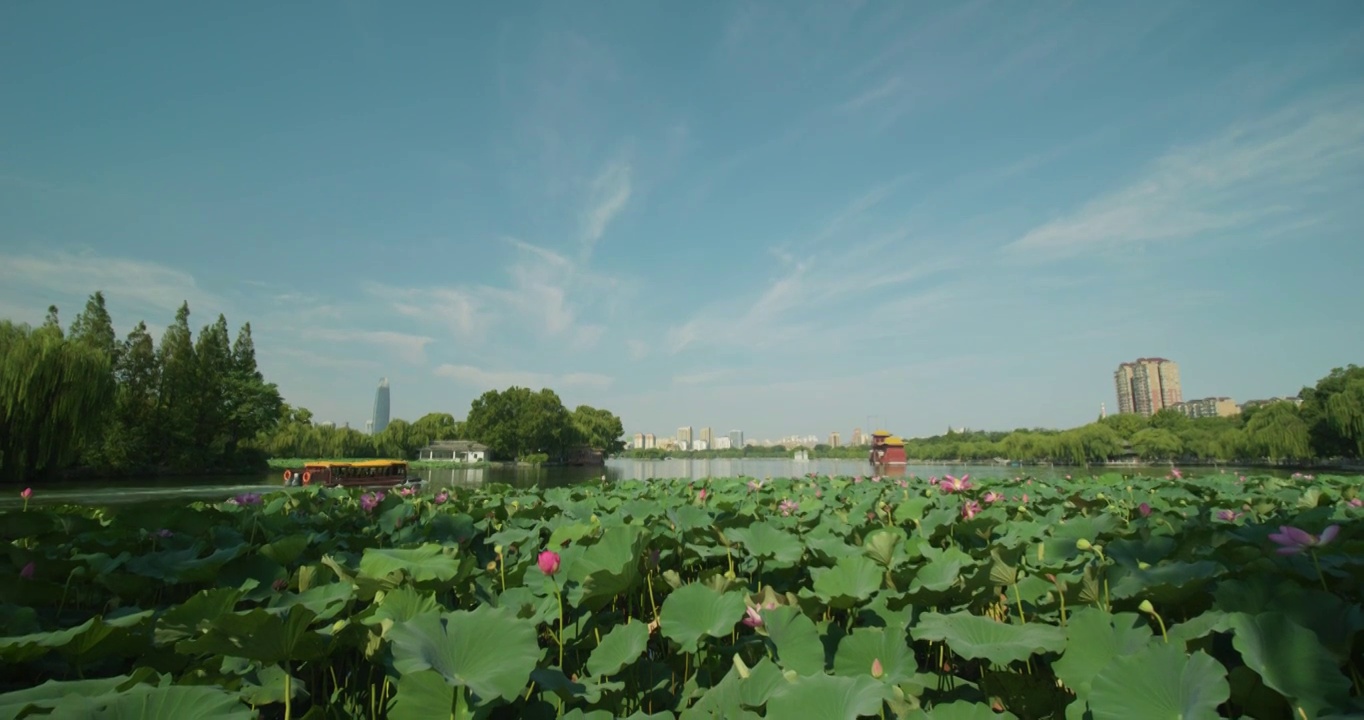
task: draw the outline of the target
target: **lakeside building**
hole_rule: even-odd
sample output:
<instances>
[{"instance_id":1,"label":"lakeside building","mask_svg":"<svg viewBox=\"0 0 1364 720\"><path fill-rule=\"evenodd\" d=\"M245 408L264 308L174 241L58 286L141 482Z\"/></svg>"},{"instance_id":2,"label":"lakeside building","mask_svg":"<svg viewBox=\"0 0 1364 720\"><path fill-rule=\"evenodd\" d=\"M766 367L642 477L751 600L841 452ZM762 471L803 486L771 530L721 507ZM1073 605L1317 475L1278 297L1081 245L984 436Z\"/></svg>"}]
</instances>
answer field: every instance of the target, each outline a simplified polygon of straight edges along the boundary
<instances>
[{"instance_id":1,"label":"lakeside building","mask_svg":"<svg viewBox=\"0 0 1364 720\"><path fill-rule=\"evenodd\" d=\"M1135 413L1148 417L1162 409L1170 407L1183 401L1180 373L1177 363L1163 358L1140 358L1135 361L1121 363L1114 374L1115 386L1120 413Z\"/></svg>"},{"instance_id":2,"label":"lakeside building","mask_svg":"<svg viewBox=\"0 0 1364 720\"><path fill-rule=\"evenodd\" d=\"M472 462L482 462L488 459L488 447L476 442L460 440L444 440L434 442L419 451L417 459L432 461L448 461L453 463Z\"/></svg>"},{"instance_id":3,"label":"lakeside building","mask_svg":"<svg viewBox=\"0 0 1364 720\"><path fill-rule=\"evenodd\" d=\"M382 378L376 391L371 423L371 433L380 433L387 427L390 421L390 388L388 378Z\"/></svg>"},{"instance_id":4,"label":"lakeside building","mask_svg":"<svg viewBox=\"0 0 1364 720\"><path fill-rule=\"evenodd\" d=\"M1241 409L1230 397L1210 397L1180 402L1170 406L1170 409L1177 411L1191 418L1216 417L1230 417L1240 414Z\"/></svg>"},{"instance_id":5,"label":"lakeside building","mask_svg":"<svg viewBox=\"0 0 1364 720\"><path fill-rule=\"evenodd\" d=\"M841 446L841 437L839 432L835 431L830 433L828 440L828 445L833 448L837 448Z\"/></svg>"},{"instance_id":6,"label":"lakeside building","mask_svg":"<svg viewBox=\"0 0 1364 720\"><path fill-rule=\"evenodd\" d=\"M729 433L729 443L732 448L741 448L745 447L744 433L740 430L731 430Z\"/></svg>"}]
</instances>

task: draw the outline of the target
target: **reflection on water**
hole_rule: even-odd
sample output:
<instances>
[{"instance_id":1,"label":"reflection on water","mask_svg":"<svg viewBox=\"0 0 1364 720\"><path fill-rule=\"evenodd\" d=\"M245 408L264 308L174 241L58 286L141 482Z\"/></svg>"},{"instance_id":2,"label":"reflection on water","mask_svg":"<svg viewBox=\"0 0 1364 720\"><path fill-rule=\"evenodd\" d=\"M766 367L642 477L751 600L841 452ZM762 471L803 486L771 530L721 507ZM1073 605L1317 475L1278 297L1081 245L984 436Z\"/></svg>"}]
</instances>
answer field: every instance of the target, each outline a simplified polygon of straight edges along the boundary
<instances>
[{"instance_id":1,"label":"reflection on water","mask_svg":"<svg viewBox=\"0 0 1364 720\"><path fill-rule=\"evenodd\" d=\"M686 459L660 460L611 459L604 467L558 467L416 468L411 472L424 478L431 487L480 485L486 483L499 483L519 487L560 487L600 479L604 474L608 481L717 478L732 477L767 478L802 477L808 474L853 476L873 474L871 466L864 460L714 459ZM280 487L283 481L278 470L258 477L158 477L48 483L35 486L31 506L54 502L71 502L95 505L142 503L163 500L224 500L242 492L259 492ZM925 478L947 474L970 474L977 477L1011 477L1026 471L1002 466L944 465L912 465L905 468L886 469L883 474ZM1042 467L1027 467L1026 473L1041 480L1058 479L1070 474L1080 477L1104 472L1103 468ZM10 510L22 506L18 485L0 489L0 509ZM1117 472L1161 474L1165 469L1155 468L1113 468ZM1197 474L1218 473L1221 469L1199 468ZM1256 468L1257 475L1268 471Z\"/></svg>"}]
</instances>

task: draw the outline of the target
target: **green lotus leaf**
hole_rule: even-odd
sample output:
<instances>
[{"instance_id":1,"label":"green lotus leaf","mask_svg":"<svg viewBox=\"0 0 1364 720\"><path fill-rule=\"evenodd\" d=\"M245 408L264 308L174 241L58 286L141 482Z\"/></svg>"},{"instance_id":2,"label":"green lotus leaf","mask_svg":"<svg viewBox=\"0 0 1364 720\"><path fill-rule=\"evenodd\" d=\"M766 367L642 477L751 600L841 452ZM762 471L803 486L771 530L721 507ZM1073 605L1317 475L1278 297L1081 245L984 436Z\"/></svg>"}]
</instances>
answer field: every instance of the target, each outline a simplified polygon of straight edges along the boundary
<instances>
[{"instance_id":1,"label":"green lotus leaf","mask_svg":"<svg viewBox=\"0 0 1364 720\"><path fill-rule=\"evenodd\" d=\"M311 544L309 535L304 533L297 533L284 536L260 547L258 553L284 566L293 564Z\"/></svg>"},{"instance_id":2,"label":"green lotus leaf","mask_svg":"<svg viewBox=\"0 0 1364 720\"><path fill-rule=\"evenodd\" d=\"M256 717L256 713L242 702L238 695L217 687L176 685L161 687L137 685L128 690L108 696L99 703L99 707L90 717L94 720L248 720Z\"/></svg>"},{"instance_id":3,"label":"green lotus leaf","mask_svg":"<svg viewBox=\"0 0 1364 720\"><path fill-rule=\"evenodd\" d=\"M741 678L738 684L741 703L748 707L762 707L774 691L788 683L780 668L769 658L764 657L748 671L748 677Z\"/></svg>"},{"instance_id":4,"label":"green lotus leaf","mask_svg":"<svg viewBox=\"0 0 1364 720\"><path fill-rule=\"evenodd\" d=\"M778 662L783 668L794 671L800 675L809 675L823 672L825 664L824 647L813 621L801 612L799 608L791 606L782 606L761 611L764 627L776 648Z\"/></svg>"},{"instance_id":5,"label":"green lotus leaf","mask_svg":"<svg viewBox=\"0 0 1364 720\"><path fill-rule=\"evenodd\" d=\"M1310 717L1319 715L1322 711L1344 709L1349 698L1350 683L1313 632L1295 623L1282 613L1267 612L1256 615L1235 612L1230 619L1233 645L1246 663L1260 675L1266 685L1283 694L1296 709L1300 709Z\"/></svg>"},{"instance_id":6,"label":"green lotus leaf","mask_svg":"<svg viewBox=\"0 0 1364 720\"><path fill-rule=\"evenodd\" d=\"M1144 596L1153 596L1156 600L1183 597L1201 590L1202 586L1222 574L1225 568L1219 563L1205 560L1192 563L1169 562L1143 569L1116 567L1111 584L1111 597L1123 599Z\"/></svg>"},{"instance_id":7,"label":"green lotus leaf","mask_svg":"<svg viewBox=\"0 0 1364 720\"><path fill-rule=\"evenodd\" d=\"M648 530L642 527L617 525L606 528L595 543L585 546L580 555L566 567L566 578L579 584L570 594L573 605L595 610L605 605L618 595L630 591L639 581L640 558L649 538Z\"/></svg>"},{"instance_id":8,"label":"green lotus leaf","mask_svg":"<svg viewBox=\"0 0 1364 720\"><path fill-rule=\"evenodd\" d=\"M256 609L243 613L225 614L216 619L205 634L176 643L176 651L186 654L226 655L256 660L266 663L280 663L315 659L325 654L329 644L327 639L309 629L317 615L303 605L290 606L284 613Z\"/></svg>"},{"instance_id":9,"label":"green lotus leaf","mask_svg":"<svg viewBox=\"0 0 1364 720\"><path fill-rule=\"evenodd\" d=\"M1189 656L1179 644L1153 643L1138 653L1116 658L1092 679L1088 703L1093 720L1130 720L1134 718L1194 720L1217 720L1220 716L1217 708L1229 698L1230 690L1226 668L1201 650Z\"/></svg>"},{"instance_id":10,"label":"green lotus leaf","mask_svg":"<svg viewBox=\"0 0 1364 720\"><path fill-rule=\"evenodd\" d=\"M636 661L645 651L649 635L648 624L641 622L633 622L617 626L605 635L589 657L586 664L589 673L598 677L603 677L617 673L627 665Z\"/></svg>"},{"instance_id":11,"label":"green lotus leaf","mask_svg":"<svg viewBox=\"0 0 1364 720\"><path fill-rule=\"evenodd\" d=\"M659 621L662 635L678 643L684 652L695 653L701 638L728 635L744 615L746 606L743 594L736 592L721 593L700 583L692 583L683 586L670 594L661 607Z\"/></svg>"},{"instance_id":12,"label":"green lotus leaf","mask_svg":"<svg viewBox=\"0 0 1364 720\"><path fill-rule=\"evenodd\" d=\"M354 587L349 584L333 583L312 588L297 594L283 593L275 597L271 604L272 608L285 608L295 605L301 605L314 612L318 620L329 620L341 613L355 597Z\"/></svg>"},{"instance_id":13,"label":"green lotus leaf","mask_svg":"<svg viewBox=\"0 0 1364 720\"><path fill-rule=\"evenodd\" d=\"M386 578L392 574L402 572L410 575L415 582L435 581L448 582L460 574L460 561L439 544L427 543L414 548L370 548L365 550L359 565L359 575L377 580Z\"/></svg>"},{"instance_id":14,"label":"green lotus leaf","mask_svg":"<svg viewBox=\"0 0 1364 720\"><path fill-rule=\"evenodd\" d=\"M954 547L943 551L933 550L925 550L925 556L930 561L918 569L909 587L909 592L913 593L923 590L938 592L946 590L956 583L963 568L971 567L975 561L970 555Z\"/></svg>"},{"instance_id":15,"label":"green lotus leaf","mask_svg":"<svg viewBox=\"0 0 1364 720\"><path fill-rule=\"evenodd\" d=\"M906 538L904 531L896 526L891 528L879 528L869 533L864 540L863 549L867 556L874 560L884 568L893 569L909 558L900 549Z\"/></svg>"},{"instance_id":16,"label":"green lotus leaf","mask_svg":"<svg viewBox=\"0 0 1364 720\"><path fill-rule=\"evenodd\" d=\"M1061 651L1065 646L1066 636L1059 627L1031 623L1023 625L1006 624L967 612L948 614L928 612L922 615L910 634L916 639L945 642L954 652L967 659L986 659L999 664L1025 660L1036 653Z\"/></svg>"},{"instance_id":17,"label":"green lotus leaf","mask_svg":"<svg viewBox=\"0 0 1364 720\"><path fill-rule=\"evenodd\" d=\"M930 710L915 710L908 715L909 720L1017 720L1017 716L1007 711L999 713L994 712L988 704L964 701L958 701L936 705Z\"/></svg>"},{"instance_id":18,"label":"green lotus leaf","mask_svg":"<svg viewBox=\"0 0 1364 720\"><path fill-rule=\"evenodd\" d=\"M848 677L817 674L799 677L792 682L773 689L766 705L767 716L777 718L818 718L822 720L854 720L861 716L878 714L886 693L885 685L869 676Z\"/></svg>"},{"instance_id":19,"label":"green lotus leaf","mask_svg":"<svg viewBox=\"0 0 1364 720\"><path fill-rule=\"evenodd\" d=\"M834 674L844 676L871 675L873 663L879 660L884 674L881 680L889 684L898 684L914 677L917 671L917 660L908 644L904 626L892 625L885 628L858 628L839 642L833 664Z\"/></svg>"},{"instance_id":20,"label":"green lotus leaf","mask_svg":"<svg viewBox=\"0 0 1364 720\"><path fill-rule=\"evenodd\" d=\"M433 593L423 593L408 586L402 586L383 594L381 598L376 597L377 606L373 614L363 620L365 624L380 625L385 635L395 624L405 622L424 613L438 613L442 608L436 601Z\"/></svg>"},{"instance_id":21,"label":"green lotus leaf","mask_svg":"<svg viewBox=\"0 0 1364 720\"><path fill-rule=\"evenodd\" d=\"M1062 656L1052 664L1054 673L1082 699L1088 696L1092 679L1115 658L1136 653L1150 643L1153 633L1142 618L1134 613L1111 614L1101 609L1086 606L1071 614L1065 629L1066 643Z\"/></svg>"},{"instance_id":22,"label":"green lotus leaf","mask_svg":"<svg viewBox=\"0 0 1364 720\"><path fill-rule=\"evenodd\" d=\"M240 590L233 588L221 588L200 591L185 602L168 610L157 619L154 631L154 640L157 645L165 645L196 636L209 627L213 621L224 615L232 612L242 594Z\"/></svg>"},{"instance_id":23,"label":"green lotus leaf","mask_svg":"<svg viewBox=\"0 0 1364 720\"><path fill-rule=\"evenodd\" d=\"M798 562L804 554L804 546L798 537L767 521L758 521L747 527L735 527L726 529L723 535L731 541L741 543L750 555L756 558L774 558L778 563L787 564Z\"/></svg>"},{"instance_id":24,"label":"green lotus leaf","mask_svg":"<svg viewBox=\"0 0 1364 720\"><path fill-rule=\"evenodd\" d=\"M48 680L37 686L0 694L0 717L19 718L28 713L44 717L78 717L92 713L94 708L90 700L122 692L157 675L152 669L143 667L139 668L128 675L97 679L62 681ZM52 711L62 705L63 712L59 715Z\"/></svg>"},{"instance_id":25,"label":"green lotus leaf","mask_svg":"<svg viewBox=\"0 0 1364 720\"><path fill-rule=\"evenodd\" d=\"M497 697L510 701L522 690L543 653L537 642L535 625L519 618L509 609L481 606L472 611L458 611L444 614L424 613L393 627L387 635L392 647L395 668L404 675L430 669L439 673L446 683L454 687L467 687L480 698L489 699Z\"/></svg>"},{"instance_id":26,"label":"green lotus leaf","mask_svg":"<svg viewBox=\"0 0 1364 720\"><path fill-rule=\"evenodd\" d=\"M859 554L854 556L839 558L833 568L815 568L810 570L813 580L812 589L816 596L835 608L847 608L867 599L882 586L883 578L883 569L873 560Z\"/></svg>"}]
</instances>

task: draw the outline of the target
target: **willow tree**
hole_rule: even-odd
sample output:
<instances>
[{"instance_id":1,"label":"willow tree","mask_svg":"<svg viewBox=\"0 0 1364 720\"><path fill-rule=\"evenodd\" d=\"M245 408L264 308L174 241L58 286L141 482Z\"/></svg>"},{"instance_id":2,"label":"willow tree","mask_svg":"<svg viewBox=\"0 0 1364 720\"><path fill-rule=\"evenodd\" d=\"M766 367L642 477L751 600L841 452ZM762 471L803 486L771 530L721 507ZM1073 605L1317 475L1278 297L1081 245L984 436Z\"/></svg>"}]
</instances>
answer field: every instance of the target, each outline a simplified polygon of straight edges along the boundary
<instances>
[{"instance_id":1,"label":"willow tree","mask_svg":"<svg viewBox=\"0 0 1364 720\"><path fill-rule=\"evenodd\" d=\"M1350 381L1338 392L1333 395L1326 401L1325 414L1332 427L1346 440L1353 441L1357 457L1364 457L1364 379L1357 378Z\"/></svg>"},{"instance_id":2,"label":"willow tree","mask_svg":"<svg viewBox=\"0 0 1364 720\"><path fill-rule=\"evenodd\" d=\"M1247 443L1258 456L1276 462L1288 459L1304 459L1313 456L1309 428L1294 403L1285 401L1271 403L1258 409L1247 423L1245 429Z\"/></svg>"},{"instance_id":3,"label":"willow tree","mask_svg":"<svg viewBox=\"0 0 1364 720\"><path fill-rule=\"evenodd\" d=\"M103 428L103 414L113 401L115 388L108 355L84 343L69 341L62 335L54 307L49 313L50 321L37 330L0 320L0 478L13 481L61 468L75 462L82 446L97 439Z\"/></svg>"}]
</instances>

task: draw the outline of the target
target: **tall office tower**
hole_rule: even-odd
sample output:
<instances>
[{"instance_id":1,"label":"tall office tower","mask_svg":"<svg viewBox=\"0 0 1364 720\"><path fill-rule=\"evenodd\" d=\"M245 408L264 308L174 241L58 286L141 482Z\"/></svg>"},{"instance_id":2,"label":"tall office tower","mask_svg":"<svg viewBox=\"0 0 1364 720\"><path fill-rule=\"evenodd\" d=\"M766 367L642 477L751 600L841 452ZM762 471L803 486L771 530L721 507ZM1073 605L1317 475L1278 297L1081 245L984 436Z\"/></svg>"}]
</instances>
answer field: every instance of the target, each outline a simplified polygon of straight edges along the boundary
<instances>
[{"instance_id":1,"label":"tall office tower","mask_svg":"<svg viewBox=\"0 0 1364 720\"><path fill-rule=\"evenodd\" d=\"M644 437L644 449L655 449L657 446L657 437L652 433L646 433Z\"/></svg>"},{"instance_id":2,"label":"tall office tower","mask_svg":"<svg viewBox=\"0 0 1364 720\"><path fill-rule=\"evenodd\" d=\"M861 427L853 428L853 431L850 442L852 446L861 446L863 443L863 433Z\"/></svg>"},{"instance_id":3,"label":"tall office tower","mask_svg":"<svg viewBox=\"0 0 1364 720\"><path fill-rule=\"evenodd\" d=\"M841 437L839 432L835 431L830 433L828 443L831 447L836 448L840 447L841 443Z\"/></svg>"},{"instance_id":4,"label":"tall office tower","mask_svg":"<svg viewBox=\"0 0 1364 720\"><path fill-rule=\"evenodd\" d=\"M1134 413L1149 416L1160 410L1182 402L1182 389L1177 363L1163 358L1141 358L1133 362L1122 363L1114 374L1120 413Z\"/></svg>"},{"instance_id":5,"label":"tall office tower","mask_svg":"<svg viewBox=\"0 0 1364 720\"><path fill-rule=\"evenodd\" d=\"M681 450L689 450L693 448L693 430L691 426L683 426L678 429L676 439Z\"/></svg>"},{"instance_id":6,"label":"tall office tower","mask_svg":"<svg viewBox=\"0 0 1364 720\"><path fill-rule=\"evenodd\" d=\"M706 444L707 448L713 449L714 441L712 428L708 427L705 427L700 430L700 435L699 439Z\"/></svg>"},{"instance_id":7,"label":"tall office tower","mask_svg":"<svg viewBox=\"0 0 1364 720\"><path fill-rule=\"evenodd\" d=\"M740 449L744 448L744 433L740 430L731 430L729 434L731 448Z\"/></svg>"},{"instance_id":8,"label":"tall office tower","mask_svg":"<svg viewBox=\"0 0 1364 720\"><path fill-rule=\"evenodd\" d=\"M372 420L372 432L376 434L383 431L389 423L390 417L390 388L387 378L382 378L376 391Z\"/></svg>"}]
</instances>

